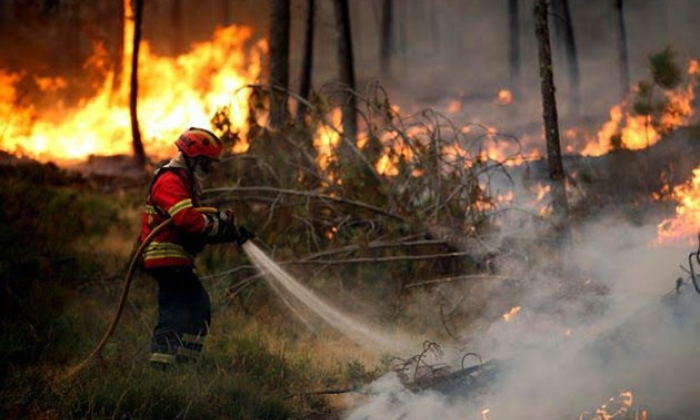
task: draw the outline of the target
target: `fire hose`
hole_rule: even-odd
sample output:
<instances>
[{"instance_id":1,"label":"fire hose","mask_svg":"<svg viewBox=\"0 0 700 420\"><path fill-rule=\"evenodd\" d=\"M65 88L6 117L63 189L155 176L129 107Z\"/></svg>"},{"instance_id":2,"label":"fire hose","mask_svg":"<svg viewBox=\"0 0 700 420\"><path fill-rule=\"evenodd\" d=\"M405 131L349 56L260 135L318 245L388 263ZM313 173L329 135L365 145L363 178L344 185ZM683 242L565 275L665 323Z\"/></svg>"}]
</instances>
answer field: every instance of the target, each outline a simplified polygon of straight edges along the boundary
<instances>
[{"instance_id":1,"label":"fire hose","mask_svg":"<svg viewBox=\"0 0 700 420\"><path fill-rule=\"evenodd\" d=\"M122 314L128 295L137 263L146 246L152 242L156 235L172 223L173 219L168 218L154 228L148 236L142 241L131 259L124 281L120 299L113 319L107 330L99 343L89 355L67 373L62 379L70 378L81 372L93 358L97 356L104 348L109 339L115 330ZM218 209L211 207L199 207L194 209L203 214L209 214L218 212Z\"/></svg>"}]
</instances>

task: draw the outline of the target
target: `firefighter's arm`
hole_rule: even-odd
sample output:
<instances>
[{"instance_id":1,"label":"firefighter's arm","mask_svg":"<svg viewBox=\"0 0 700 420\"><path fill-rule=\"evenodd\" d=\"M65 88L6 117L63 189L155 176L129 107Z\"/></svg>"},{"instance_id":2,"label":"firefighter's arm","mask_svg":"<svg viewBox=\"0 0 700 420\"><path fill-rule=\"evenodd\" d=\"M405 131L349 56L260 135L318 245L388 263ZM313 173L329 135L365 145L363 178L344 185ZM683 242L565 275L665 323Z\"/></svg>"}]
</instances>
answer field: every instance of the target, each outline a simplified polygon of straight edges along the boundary
<instances>
[{"instance_id":1,"label":"firefighter's arm","mask_svg":"<svg viewBox=\"0 0 700 420\"><path fill-rule=\"evenodd\" d=\"M204 215L195 210L192 199L187 188L179 177L175 175L165 174L158 181L154 186L151 198L154 204L167 213L173 220L173 225L177 228L185 232L195 234L200 234L207 233L211 226L209 219Z\"/></svg>"},{"instance_id":2,"label":"firefighter's arm","mask_svg":"<svg viewBox=\"0 0 700 420\"><path fill-rule=\"evenodd\" d=\"M157 185L152 196L154 203L168 213L176 227L188 233L201 234L205 236L207 243L214 244L218 243L235 242L241 244L255 236L246 230L235 225L233 212L227 209L211 214L202 214L196 211L187 187L179 177L173 176L168 180L165 175L160 179L164 179L163 186Z\"/></svg>"},{"instance_id":3,"label":"firefighter's arm","mask_svg":"<svg viewBox=\"0 0 700 420\"><path fill-rule=\"evenodd\" d=\"M241 226L236 225L233 210L229 209L219 211L217 214L208 215L211 219L213 225L207 241L208 243L213 244L232 242L236 242L240 245L257 236Z\"/></svg>"}]
</instances>

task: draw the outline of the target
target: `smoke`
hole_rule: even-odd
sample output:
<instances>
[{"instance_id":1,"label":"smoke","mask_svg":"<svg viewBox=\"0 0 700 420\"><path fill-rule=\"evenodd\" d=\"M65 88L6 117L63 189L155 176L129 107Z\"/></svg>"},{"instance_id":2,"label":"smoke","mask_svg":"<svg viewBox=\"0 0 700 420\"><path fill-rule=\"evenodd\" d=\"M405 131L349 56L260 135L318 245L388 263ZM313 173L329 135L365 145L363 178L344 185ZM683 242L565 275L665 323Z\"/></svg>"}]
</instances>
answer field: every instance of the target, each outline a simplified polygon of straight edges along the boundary
<instances>
[{"instance_id":1,"label":"smoke","mask_svg":"<svg viewBox=\"0 0 700 420\"><path fill-rule=\"evenodd\" d=\"M444 420L483 419L565 419L631 418L646 411L651 419L670 414L677 415L692 413L699 408L694 383L700 374L700 359L695 355L700 339L700 298L687 283L676 293L674 279L683 274L678 266L687 258L688 249L654 246L656 226L633 226L620 217L613 216L578 227L574 247L565 260L564 275L556 275L546 263L528 273L530 289L516 297L520 310L514 312L509 321L500 318L483 331L469 337L471 351L475 351L501 368L496 380L488 386L479 387L464 383L442 392L430 391L410 392L393 372L367 387L366 402L349 410L345 418L351 420L440 418ZM441 361L457 370L461 369L457 352L445 352L452 355Z\"/></svg>"}]
</instances>

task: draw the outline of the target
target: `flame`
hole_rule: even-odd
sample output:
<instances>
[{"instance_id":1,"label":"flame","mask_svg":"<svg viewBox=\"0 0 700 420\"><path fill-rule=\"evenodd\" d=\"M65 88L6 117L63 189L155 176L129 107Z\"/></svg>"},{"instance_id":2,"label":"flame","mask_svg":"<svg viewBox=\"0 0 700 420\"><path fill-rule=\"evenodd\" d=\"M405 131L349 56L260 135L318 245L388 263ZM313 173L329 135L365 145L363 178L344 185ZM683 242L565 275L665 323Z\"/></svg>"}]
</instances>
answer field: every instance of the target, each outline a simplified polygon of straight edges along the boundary
<instances>
[{"instance_id":1,"label":"flame","mask_svg":"<svg viewBox=\"0 0 700 420\"><path fill-rule=\"evenodd\" d=\"M139 98L138 105L139 121L146 151L150 156L161 158L171 154L173 141L181 131L190 126L210 126L210 118L216 109L223 106L229 107L232 126L243 129L248 114L247 97L239 90L258 79L261 69L261 57L266 51L266 41L253 42L253 31L246 27L230 26L216 31L210 41L194 44L188 53L173 58L157 56L146 41L142 43L139 61ZM101 84L92 97L83 99L73 108L60 103L48 109L39 109L32 106L21 106L15 85L22 79L19 75L0 72L0 112L7 118L0 142L0 149L21 156L27 156L42 161L68 162L83 159L90 155L131 154L131 133L128 103L130 60L132 49L133 24L129 0L125 0L127 12L124 31L124 66L120 86L114 87L115 74L110 71L104 73ZM48 94L55 93L71 88L69 82L61 78L33 78L37 88ZM98 47L86 64L86 68L99 68L100 49ZM246 132L241 132L242 141L236 145L235 152L247 150ZM247 44L252 44L247 53Z\"/></svg>"},{"instance_id":2,"label":"flame","mask_svg":"<svg viewBox=\"0 0 700 420\"><path fill-rule=\"evenodd\" d=\"M619 394L620 398L618 402L614 396L608 399L608 404L604 404L596 409L595 416L591 417L587 417L591 413L585 412L579 416L579 420L608 420L629 418L628 414L632 407L634 400L633 393L630 391L626 391ZM634 414L634 420L647 420L647 412L643 410L640 412ZM613 408L618 407L614 412L607 406L612 404Z\"/></svg>"},{"instance_id":3,"label":"flame","mask_svg":"<svg viewBox=\"0 0 700 420\"><path fill-rule=\"evenodd\" d=\"M395 176L399 174L399 165L401 161L410 161L414 154L409 145L405 143L403 137L394 131L387 131L382 135L381 140L385 147L382 155L379 159L375 167L379 174L390 176ZM414 136L419 134L420 129L416 127L412 128L407 131L407 136ZM419 172L414 172L413 176L419 176Z\"/></svg>"},{"instance_id":4,"label":"flame","mask_svg":"<svg viewBox=\"0 0 700 420\"><path fill-rule=\"evenodd\" d=\"M486 408L481 411L482 420L489 420L488 414L490 413L490 409L488 408Z\"/></svg>"},{"instance_id":5,"label":"flame","mask_svg":"<svg viewBox=\"0 0 700 420\"><path fill-rule=\"evenodd\" d=\"M685 89L662 92L668 102L658 122L658 127L654 127L651 123L651 116L633 115L630 110L632 103L631 99L627 98L620 103L612 107L610 111L610 118L599 130L595 139L587 138L587 142L580 153L585 156L599 156L609 152L613 147L612 139L619 134L620 146L627 149L636 150L647 148L660 140L663 134L685 124L693 114L692 104L695 97L695 89L698 83L697 76L700 72L700 62L690 59L687 72L691 77Z\"/></svg>"},{"instance_id":6,"label":"flame","mask_svg":"<svg viewBox=\"0 0 700 420\"><path fill-rule=\"evenodd\" d=\"M513 98L512 92L509 90L505 89L501 89L498 93L497 98L497 102L502 105L506 105L511 103Z\"/></svg>"},{"instance_id":7,"label":"flame","mask_svg":"<svg viewBox=\"0 0 700 420\"><path fill-rule=\"evenodd\" d=\"M517 314L522 310L521 306L516 306L512 308L511 308L507 313L503 314L503 317L506 322L508 322Z\"/></svg>"},{"instance_id":8,"label":"flame","mask_svg":"<svg viewBox=\"0 0 700 420\"><path fill-rule=\"evenodd\" d=\"M452 114L456 114L460 112L462 108L462 104L461 101L457 100L453 100L449 102L447 109L448 113Z\"/></svg>"},{"instance_id":9,"label":"flame","mask_svg":"<svg viewBox=\"0 0 700 420\"><path fill-rule=\"evenodd\" d=\"M675 217L662 221L658 226L658 235L657 242L660 244L680 240L684 240L690 243L700 230L700 166L693 170L693 178L688 182L675 187L671 193L671 197L678 202L675 210L676 214Z\"/></svg>"},{"instance_id":10,"label":"flame","mask_svg":"<svg viewBox=\"0 0 700 420\"><path fill-rule=\"evenodd\" d=\"M327 169L330 163L334 160L334 156L333 152L339 143L340 139L340 132L339 132L342 119L342 112L340 108L335 108L331 114L329 123L320 125L314 136L313 143L318 153L318 164L321 170Z\"/></svg>"}]
</instances>

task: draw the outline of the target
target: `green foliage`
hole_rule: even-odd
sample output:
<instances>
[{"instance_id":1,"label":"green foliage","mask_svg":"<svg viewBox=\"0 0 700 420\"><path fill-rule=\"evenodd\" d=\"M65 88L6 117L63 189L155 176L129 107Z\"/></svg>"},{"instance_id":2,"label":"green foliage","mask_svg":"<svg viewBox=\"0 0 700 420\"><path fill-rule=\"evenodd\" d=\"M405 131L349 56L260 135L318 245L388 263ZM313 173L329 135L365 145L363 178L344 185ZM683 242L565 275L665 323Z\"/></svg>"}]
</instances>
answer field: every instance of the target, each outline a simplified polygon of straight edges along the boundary
<instances>
[{"instance_id":1,"label":"green foliage","mask_svg":"<svg viewBox=\"0 0 700 420\"><path fill-rule=\"evenodd\" d=\"M298 271L304 282L327 298L337 294L356 311L363 311L365 302L382 302L368 317L398 321L426 316L405 313L402 300L407 282L478 271L477 265L460 258L418 260L401 258L449 252L447 246L430 241L427 226L447 226L453 235L465 237L490 230L488 206L497 206L490 196L488 176L503 165L480 155L482 141L500 141L482 127L464 131L436 112L430 110L402 120L383 94L371 94L363 114L370 129L365 145L347 156L330 155L328 168L319 163L312 135L328 125L327 115L333 107L320 96L314 96L315 107L301 124L292 121L276 133L257 122L270 102L264 89L251 89L247 139L251 147L247 155L228 156L213 180L213 187L234 187L229 191L205 194L206 204L235 207L237 223L252 229L278 261L303 259L319 262L356 258L393 260L386 264L331 264L321 269L304 267ZM120 258L101 248L115 229L135 233L143 191L125 193L130 199L98 190L79 178L73 179L41 165L0 180L3 218L12 222L0 227L0 274L3 281L2 328L6 330L0 348L10 387L28 391L18 394L2 390L0 409L22 407L35 383L88 355L108 324L112 306L116 301L130 240L117 244L122 250ZM286 309L278 309L265 285L244 287L255 282L247 260L236 246L217 246L204 251L197 262L203 276L234 267L236 273L207 281L214 301L214 328L201 363L168 372L151 371L144 360L156 307L152 283L137 280L117 333L96 363L78 379L59 388L40 385L39 410L54 410L59 418L214 418L269 419L288 418L302 404L320 408L319 399L293 405L282 399L290 393L313 389L319 381L314 362L307 354L290 357L283 352L274 352L260 334L239 331L253 318L258 322L267 315L269 324L288 322ZM386 363L372 369L355 360L322 378L322 383L365 383L387 371ZM212 121L230 148L242 141L226 107L218 110ZM390 174L381 174L376 165L385 158L394 165ZM295 333L286 330L277 334L293 338Z\"/></svg>"},{"instance_id":2,"label":"green foliage","mask_svg":"<svg viewBox=\"0 0 700 420\"><path fill-rule=\"evenodd\" d=\"M64 296L78 283L77 279L91 276L98 267L91 264L84 264L83 255L76 247L79 242L104 235L109 227L116 219L116 210L107 202L71 184L81 180L69 178L53 167L29 164L4 169L5 173L0 178L0 213L4 222L0 225L0 310L0 324L7 333L0 336L0 358L5 361L4 366L13 363L28 363L37 358L45 348L52 335L62 330L56 322L57 314L61 311Z\"/></svg>"},{"instance_id":3,"label":"green foliage","mask_svg":"<svg viewBox=\"0 0 700 420\"><path fill-rule=\"evenodd\" d=\"M199 419L235 418L244 419L288 419L292 413L275 394L280 395L284 390L278 387L287 382L280 373L289 371L284 362L267 352L264 346L247 344L240 347L216 344L200 364L178 366L172 370L162 371L150 368L143 359L121 366L110 366L102 371L93 373L83 380L61 393L61 418L113 418L168 419L180 418Z\"/></svg>"},{"instance_id":4,"label":"green foliage","mask_svg":"<svg viewBox=\"0 0 700 420\"><path fill-rule=\"evenodd\" d=\"M676 117L683 117L687 111L683 109L679 109L676 103L669 101L667 93L679 88L683 80L683 73L677 62L676 55L672 48L668 47L662 51L649 56L649 68L651 76L650 80L642 80L637 84L636 95L632 100L632 109L634 114L649 117L649 124L658 132L664 134L676 128L672 123L664 122L663 115L670 115ZM654 93L659 89L663 90L665 94Z\"/></svg>"},{"instance_id":5,"label":"green foliage","mask_svg":"<svg viewBox=\"0 0 700 420\"><path fill-rule=\"evenodd\" d=\"M676 55L670 46L660 52L652 55L649 58L650 69L653 81L664 89L676 89L682 80L682 72L676 61Z\"/></svg>"}]
</instances>

